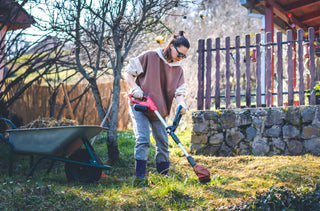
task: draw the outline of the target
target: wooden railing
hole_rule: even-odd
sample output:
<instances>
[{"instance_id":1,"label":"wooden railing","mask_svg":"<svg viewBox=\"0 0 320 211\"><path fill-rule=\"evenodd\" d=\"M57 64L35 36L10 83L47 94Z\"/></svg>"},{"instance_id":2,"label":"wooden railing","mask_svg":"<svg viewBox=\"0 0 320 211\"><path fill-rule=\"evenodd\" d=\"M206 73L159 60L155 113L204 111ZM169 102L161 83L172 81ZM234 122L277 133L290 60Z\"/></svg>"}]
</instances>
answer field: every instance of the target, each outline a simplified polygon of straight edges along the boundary
<instances>
[{"instance_id":1,"label":"wooden railing","mask_svg":"<svg viewBox=\"0 0 320 211\"><path fill-rule=\"evenodd\" d=\"M293 34L292 30L288 30L286 36L287 41L282 41L283 36L283 32L277 32L276 37L276 42L272 42L271 33L266 33L265 41L262 42L262 34L255 34L255 43L251 46L249 34L245 36L245 45L240 45L240 36L235 36L235 46L231 48L230 37L225 38L225 47L221 47L221 38L215 38L215 48L212 48L212 39L202 40L198 40L198 83L197 106L198 110L209 109L213 107L217 109L235 107L239 108L244 107L260 107L305 105L305 92L310 94L310 105L316 104L316 97L314 89L316 83L315 76L315 59L316 51L320 50L319 45L319 39L315 39L315 35L314 28L309 28L307 32L303 32L302 28L297 31L297 39L293 40ZM231 80L230 80L232 73L236 79L233 85L236 88L231 89ZM302 39L305 33L308 33L307 40ZM241 51L245 61L241 62ZM215 79L213 84L211 80L212 76ZM284 83L285 74L287 84ZM287 101L288 102L284 102L284 95ZM287 55L284 60L284 52ZM214 65L216 71L212 71ZM222 74L225 78L222 82ZM230 63L233 58L234 64ZM308 65L308 70L304 67ZM266 77L261 77L262 73ZM214 93L210 93L212 88ZM245 98L245 103L241 98ZM240 84L242 79L243 85ZM255 104L251 103L255 100Z\"/></svg>"}]
</instances>

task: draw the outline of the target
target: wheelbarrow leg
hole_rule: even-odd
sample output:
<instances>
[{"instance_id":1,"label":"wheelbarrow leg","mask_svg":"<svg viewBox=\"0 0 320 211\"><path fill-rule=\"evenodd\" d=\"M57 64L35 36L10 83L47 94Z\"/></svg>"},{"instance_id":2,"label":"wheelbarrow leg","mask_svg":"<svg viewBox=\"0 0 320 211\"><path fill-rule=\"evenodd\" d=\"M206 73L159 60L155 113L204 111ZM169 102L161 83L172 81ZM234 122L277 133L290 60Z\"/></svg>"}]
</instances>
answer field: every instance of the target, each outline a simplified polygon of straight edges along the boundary
<instances>
[{"instance_id":1,"label":"wheelbarrow leg","mask_svg":"<svg viewBox=\"0 0 320 211\"><path fill-rule=\"evenodd\" d=\"M53 167L55 162L55 160L51 160L51 162L48 169L47 170L47 174L49 174Z\"/></svg>"},{"instance_id":2,"label":"wheelbarrow leg","mask_svg":"<svg viewBox=\"0 0 320 211\"><path fill-rule=\"evenodd\" d=\"M32 176L34 171L38 164L41 160L46 158L46 156L39 156L35 163L33 165L30 169L27 175L27 178Z\"/></svg>"},{"instance_id":3,"label":"wheelbarrow leg","mask_svg":"<svg viewBox=\"0 0 320 211\"><path fill-rule=\"evenodd\" d=\"M93 157L93 163L101 165L102 163L102 162L99 157L94 150L92 146L87 140L83 140L85 147L86 145L87 150L89 153L91 157L92 159Z\"/></svg>"}]
</instances>

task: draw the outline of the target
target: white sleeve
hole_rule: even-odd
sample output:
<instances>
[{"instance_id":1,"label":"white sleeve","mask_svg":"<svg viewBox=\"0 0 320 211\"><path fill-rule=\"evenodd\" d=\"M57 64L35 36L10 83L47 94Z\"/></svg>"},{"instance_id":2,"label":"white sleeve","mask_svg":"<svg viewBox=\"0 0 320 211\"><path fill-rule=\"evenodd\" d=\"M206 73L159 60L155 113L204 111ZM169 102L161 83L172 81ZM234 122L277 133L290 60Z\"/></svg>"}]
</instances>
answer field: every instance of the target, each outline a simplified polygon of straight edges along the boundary
<instances>
[{"instance_id":1,"label":"white sleeve","mask_svg":"<svg viewBox=\"0 0 320 211\"><path fill-rule=\"evenodd\" d=\"M184 95L185 97L186 93L186 85L184 82L182 85L177 88L175 92L175 96L182 95Z\"/></svg>"},{"instance_id":2,"label":"white sleeve","mask_svg":"<svg viewBox=\"0 0 320 211\"><path fill-rule=\"evenodd\" d=\"M130 74L136 77L137 76L141 74L142 72L143 74L143 69L140 62L138 56L137 58L133 58L129 60L129 63L125 70L125 72Z\"/></svg>"}]
</instances>

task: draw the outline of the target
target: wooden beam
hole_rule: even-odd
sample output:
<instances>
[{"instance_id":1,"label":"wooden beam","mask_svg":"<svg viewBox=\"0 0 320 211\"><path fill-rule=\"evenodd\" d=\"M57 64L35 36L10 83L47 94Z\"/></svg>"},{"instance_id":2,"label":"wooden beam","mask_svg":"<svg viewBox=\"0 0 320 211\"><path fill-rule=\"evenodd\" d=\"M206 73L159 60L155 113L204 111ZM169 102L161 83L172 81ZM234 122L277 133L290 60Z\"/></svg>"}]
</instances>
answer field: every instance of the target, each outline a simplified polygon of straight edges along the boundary
<instances>
[{"instance_id":1,"label":"wooden beam","mask_svg":"<svg viewBox=\"0 0 320 211\"><path fill-rule=\"evenodd\" d=\"M285 10L288 12L293 12L297 10L300 10L307 7L313 6L320 5L320 2L317 0L304 0L302 1L297 1L294 3L290 4L285 7Z\"/></svg>"},{"instance_id":2,"label":"wooden beam","mask_svg":"<svg viewBox=\"0 0 320 211\"><path fill-rule=\"evenodd\" d=\"M275 15L284 21L289 25L290 25L290 20L288 16L287 18L287 11L286 11L279 5L273 1L270 1L270 5L271 3L273 7L273 11ZM294 17L292 15L291 20L298 28L302 28L305 32L306 31L308 27L304 24L303 24L298 20Z\"/></svg>"},{"instance_id":3,"label":"wooden beam","mask_svg":"<svg viewBox=\"0 0 320 211\"><path fill-rule=\"evenodd\" d=\"M301 23L308 23L308 22L320 19L319 12L320 11L316 11L316 12L311 13L307 15L304 15L302 21L301 19Z\"/></svg>"}]
</instances>

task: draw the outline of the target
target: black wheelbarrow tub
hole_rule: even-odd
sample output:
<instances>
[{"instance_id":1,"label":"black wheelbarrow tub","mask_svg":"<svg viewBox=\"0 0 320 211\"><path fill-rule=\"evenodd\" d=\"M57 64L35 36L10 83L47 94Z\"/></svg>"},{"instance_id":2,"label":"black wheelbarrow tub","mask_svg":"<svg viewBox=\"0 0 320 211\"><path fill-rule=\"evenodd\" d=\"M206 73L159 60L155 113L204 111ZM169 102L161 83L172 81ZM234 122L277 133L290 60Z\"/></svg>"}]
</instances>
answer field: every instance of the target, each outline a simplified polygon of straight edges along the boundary
<instances>
[{"instance_id":1,"label":"black wheelbarrow tub","mask_svg":"<svg viewBox=\"0 0 320 211\"><path fill-rule=\"evenodd\" d=\"M12 146L14 151L19 153L47 155L63 156L67 155L71 153L80 147L83 143L81 139L89 140L104 130L107 129L99 126L87 125L82 125L80 126L64 126L45 128L14 129L8 130L9 134L9 141Z\"/></svg>"}]
</instances>

